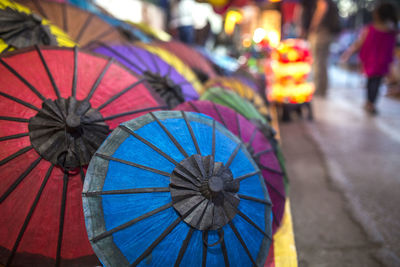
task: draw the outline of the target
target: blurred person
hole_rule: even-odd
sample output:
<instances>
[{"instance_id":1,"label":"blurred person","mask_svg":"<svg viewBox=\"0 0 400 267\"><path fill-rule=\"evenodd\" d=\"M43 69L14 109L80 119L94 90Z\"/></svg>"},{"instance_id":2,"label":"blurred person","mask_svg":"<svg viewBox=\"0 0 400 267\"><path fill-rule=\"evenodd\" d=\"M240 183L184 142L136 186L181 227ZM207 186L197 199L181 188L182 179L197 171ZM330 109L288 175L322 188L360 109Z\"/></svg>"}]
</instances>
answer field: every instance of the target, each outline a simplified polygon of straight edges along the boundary
<instances>
[{"instance_id":1,"label":"blurred person","mask_svg":"<svg viewBox=\"0 0 400 267\"><path fill-rule=\"evenodd\" d=\"M357 41L352 44L341 56L341 61L346 62L352 54L359 51L359 55L363 70L367 77L366 91L366 102L364 107L368 113L376 114L377 112L375 105L383 77L389 72L390 65L394 58L394 54L396 42L396 36L398 32L397 27L398 19L396 13L396 7L390 3L381 3L373 10L373 21L363 29Z\"/></svg>"},{"instance_id":2,"label":"blurred person","mask_svg":"<svg viewBox=\"0 0 400 267\"><path fill-rule=\"evenodd\" d=\"M313 58L313 77L316 90L315 95L324 96L326 95L328 84L328 79L327 66L330 49L330 45L334 40L336 36L340 31L340 24L337 6L332 0L301 0L300 9L296 12L297 19L300 20L300 38L308 38L311 47L311 51Z\"/></svg>"},{"instance_id":3,"label":"blurred person","mask_svg":"<svg viewBox=\"0 0 400 267\"><path fill-rule=\"evenodd\" d=\"M193 44L195 36L194 25L193 13L195 5L194 0L177 0L172 3L172 8L171 12L172 18L171 25L178 29L178 34L179 40L187 44Z\"/></svg>"}]
</instances>

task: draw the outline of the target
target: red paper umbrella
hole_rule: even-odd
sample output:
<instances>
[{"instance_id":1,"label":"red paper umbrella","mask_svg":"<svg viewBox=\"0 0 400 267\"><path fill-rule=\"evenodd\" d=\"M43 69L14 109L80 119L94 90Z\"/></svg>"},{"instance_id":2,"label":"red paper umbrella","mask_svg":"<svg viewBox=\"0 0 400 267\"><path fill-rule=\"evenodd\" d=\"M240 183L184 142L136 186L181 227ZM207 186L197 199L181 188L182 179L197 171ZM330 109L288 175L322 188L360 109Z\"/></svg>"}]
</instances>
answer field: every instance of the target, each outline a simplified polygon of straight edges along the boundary
<instances>
[{"instance_id":1,"label":"red paper umbrella","mask_svg":"<svg viewBox=\"0 0 400 267\"><path fill-rule=\"evenodd\" d=\"M171 41L167 42L160 42L156 43L156 45L165 49L172 53L181 59L185 63L193 69L198 75L200 79L205 75L207 76L206 81L208 78L212 78L216 76L216 74L212 66L208 60L201 54L196 50L185 44L178 41Z\"/></svg>"},{"instance_id":2,"label":"red paper umbrella","mask_svg":"<svg viewBox=\"0 0 400 267\"><path fill-rule=\"evenodd\" d=\"M273 232L275 232L280 224L284 212L285 198L285 191L282 171L279 162L274 153L274 149L268 140L260 130L252 123L238 113L231 109L214 103L209 101L189 101L191 102L186 102L176 107L175 110L191 111L206 114L224 125L229 130L240 138L246 146L261 171L267 186L268 191L273 205L272 210L274 218L273 219Z\"/></svg>"},{"instance_id":3,"label":"red paper umbrella","mask_svg":"<svg viewBox=\"0 0 400 267\"><path fill-rule=\"evenodd\" d=\"M99 264L87 238L83 216L81 194L85 168L92 156L111 130L123 121L142 115L147 111L160 109L160 100L155 98L155 94L133 73L111 59L69 48L41 48L36 47L0 57L0 175L2 179L0 186L0 264L16 266L37 266L58 265L93 266Z\"/></svg>"}]
</instances>

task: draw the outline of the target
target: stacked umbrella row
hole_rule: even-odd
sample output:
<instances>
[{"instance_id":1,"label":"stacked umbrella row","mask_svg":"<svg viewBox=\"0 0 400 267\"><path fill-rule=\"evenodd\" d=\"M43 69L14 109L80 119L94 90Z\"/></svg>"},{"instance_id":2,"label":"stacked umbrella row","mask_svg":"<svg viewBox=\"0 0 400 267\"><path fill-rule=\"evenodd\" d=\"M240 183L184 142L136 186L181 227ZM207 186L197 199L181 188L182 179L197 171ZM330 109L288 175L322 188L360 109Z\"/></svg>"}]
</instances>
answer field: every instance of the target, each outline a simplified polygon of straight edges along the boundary
<instances>
[{"instance_id":1,"label":"stacked umbrella row","mask_svg":"<svg viewBox=\"0 0 400 267\"><path fill-rule=\"evenodd\" d=\"M273 236L283 216L285 199L283 160L270 123L268 108L250 79L239 75L230 78L217 76L210 62L194 49L176 41L147 43L134 41L109 24L99 16L64 3L28 0L0 0L0 111L0 263L9 266L94 266L102 263L107 266L142 265L161 266L230 266L264 265Z\"/></svg>"}]
</instances>

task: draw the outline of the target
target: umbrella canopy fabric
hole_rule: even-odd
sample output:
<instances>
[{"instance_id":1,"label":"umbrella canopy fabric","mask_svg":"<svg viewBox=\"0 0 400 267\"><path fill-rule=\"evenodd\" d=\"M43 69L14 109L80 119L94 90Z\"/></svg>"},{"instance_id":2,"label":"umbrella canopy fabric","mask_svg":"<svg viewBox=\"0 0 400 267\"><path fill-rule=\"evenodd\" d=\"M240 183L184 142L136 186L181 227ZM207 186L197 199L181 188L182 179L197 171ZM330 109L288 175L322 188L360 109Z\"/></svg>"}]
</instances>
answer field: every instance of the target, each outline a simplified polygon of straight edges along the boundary
<instances>
[{"instance_id":1,"label":"umbrella canopy fabric","mask_svg":"<svg viewBox=\"0 0 400 267\"><path fill-rule=\"evenodd\" d=\"M240 140L219 123L205 115L187 112L171 111L162 111L148 114L125 123L115 130L99 149L89 165L83 192L84 211L89 238L96 253L106 266L180 266L263 266L271 240L271 209L269 196L263 179L256 165Z\"/></svg>"},{"instance_id":2,"label":"umbrella canopy fabric","mask_svg":"<svg viewBox=\"0 0 400 267\"><path fill-rule=\"evenodd\" d=\"M240 97L236 92L224 89L220 87L212 87L207 90L200 98L200 100L208 100L213 102L230 108L234 110L246 118L250 120L259 120L264 123L268 122L265 117L259 113L257 109L248 101L244 98Z\"/></svg>"},{"instance_id":3,"label":"umbrella canopy fabric","mask_svg":"<svg viewBox=\"0 0 400 267\"><path fill-rule=\"evenodd\" d=\"M210 63L203 55L193 48L181 42L177 41L171 41L167 42L159 42L154 45L156 45L167 50L172 53L178 57L195 71L195 73L201 72L208 76L207 78L212 78L216 76L216 73Z\"/></svg>"},{"instance_id":4,"label":"umbrella canopy fabric","mask_svg":"<svg viewBox=\"0 0 400 267\"><path fill-rule=\"evenodd\" d=\"M213 87L222 87L222 88L234 91L242 97L245 98L251 102L263 116L269 116L269 112L264 100L258 93L254 91L249 87L238 80L239 79L224 77L217 77L210 80L204 85L206 89Z\"/></svg>"},{"instance_id":5,"label":"umbrella canopy fabric","mask_svg":"<svg viewBox=\"0 0 400 267\"><path fill-rule=\"evenodd\" d=\"M77 45L68 35L59 28L46 19L41 18L40 16L31 12L27 7L8 0L0 0L0 53L35 45L54 45L70 47Z\"/></svg>"},{"instance_id":6,"label":"umbrella canopy fabric","mask_svg":"<svg viewBox=\"0 0 400 267\"><path fill-rule=\"evenodd\" d=\"M186 78L199 94L202 94L204 90L203 86L199 80L196 75L189 66L188 67L185 63L172 53L171 53L166 50L159 47L148 45L150 44L141 43L137 42L139 43L135 43L139 46L142 47L152 53L157 55L169 64L173 66L180 74Z\"/></svg>"},{"instance_id":7,"label":"umbrella canopy fabric","mask_svg":"<svg viewBox=\"0 0 400 267\"><path fill-rule=\"evenodd\" d=\"M94 266L99 264L87 238L82 210L81 193L85 169L93 154L112 129L124 121L141 115L150 110L159 110L161 101L140 79L127 69L109 58L96 56L90 53L68 48L41 48L37 47L8 53L0 58L0 175L2 179L0 186L0 264L16 266Z\"/></svg>"},{"instance_id":8,"label":"umbrella canopy fabric","mask_svg":"<svg viewBox=\"0 0 400 267\"><path fill-rule=\"evenodd\" d=\"M145 23L138 23L130 21L126 21L126 23L137 29L141 30L143 32L148 36L154 40L163 41L167 42L171 40L172 40L172 36L170 35L166 32L160 29L156 29Z\"/></svg>"},{"instance_id":9,"label":"umbrella canopy fabric","mask_svg":"<svg viewBox=\"0 0 400 267\"><path fill-rule=\"evenodd\" d=\"M195 100L200 98L193 85L172 66L156 55L140 47L131 45L109 45L101 43L97 43L90 46L91 50L97 53L112 57L120 62L133 71L143 76L148 82L166 102L171 108L187 100Z\"/></svg>"},{"instance_id":10,"label":"umbrella canopy fabric","mask_svg":"<svg viewBox=\"0 0 400 267\"><path fill-rule=\"evenodd\" d=\"M62 29L75 41L82 47L86 46L93 41L124 41L126 39L118 30L96 15L69 4L65 3L60 3L42 0L41 1L31 0L16 0L16 2L23 4L50 21Z\"/></svg>"},{"instance_id":11,"label":"umbrella canopy fabric","mask_svg":"<svg viewBox=\"0 0 400 267\"><path fill-rule=\"evenodd\" d=\"M272 201L273 223L273 234L280 225L284 211L285 203L285 188L283 180L283 173L281 170L279 162L275 155L273 147L263 134L256 126L238 113L231 109L214 103L209 101L190 101L182 104L175 108L176 110L189 111L201 113L209 116L221 123L230 131L233 133L246 145L249 152L261 171L267 186L268 191Z\"/></svg>"}]
</instances>

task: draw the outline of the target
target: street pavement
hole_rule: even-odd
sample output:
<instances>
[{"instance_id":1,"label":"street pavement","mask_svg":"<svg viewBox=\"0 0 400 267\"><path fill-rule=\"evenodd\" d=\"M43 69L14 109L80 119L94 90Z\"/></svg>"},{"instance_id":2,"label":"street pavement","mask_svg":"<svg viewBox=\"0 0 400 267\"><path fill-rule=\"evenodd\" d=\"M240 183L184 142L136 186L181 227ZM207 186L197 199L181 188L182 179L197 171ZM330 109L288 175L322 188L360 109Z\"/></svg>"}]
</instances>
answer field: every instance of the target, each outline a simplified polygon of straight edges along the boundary
<instances>
[{"instance_id":1,"label":"street pavement","mask_svg":"<svg viewBox=\"0 0 400 267\"><path fill-rule=\"evenodd\" d=\"M291 181L290 191L295 237L300 266L400 266L400 101L386 97L383 89L378 105L379 114L375 116L368 115L362 108L364 101L364 77L333 67L329 70L331 84L328 95L325 99L317 98L313 99L314 118L313 122L295 117L292 122L280 124L283 152L286 158L289 177Z\"/></svg>"}]
</instances>

